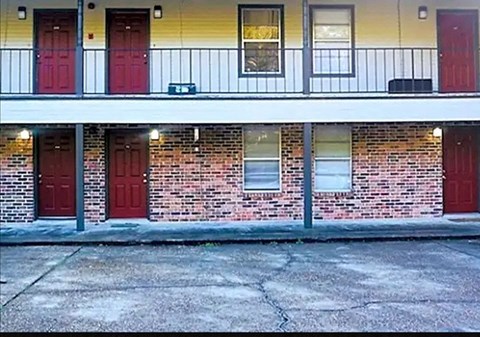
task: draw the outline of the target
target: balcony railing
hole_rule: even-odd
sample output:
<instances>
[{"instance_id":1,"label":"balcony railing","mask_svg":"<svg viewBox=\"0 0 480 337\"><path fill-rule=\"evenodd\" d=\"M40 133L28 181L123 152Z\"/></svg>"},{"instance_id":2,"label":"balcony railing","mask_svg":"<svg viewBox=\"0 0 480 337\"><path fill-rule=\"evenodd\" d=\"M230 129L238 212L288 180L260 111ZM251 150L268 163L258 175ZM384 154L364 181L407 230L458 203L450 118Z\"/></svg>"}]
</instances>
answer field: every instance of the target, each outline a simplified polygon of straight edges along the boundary
<instances>
[{"instance_id":1,"label":"balcony railing","mask_svg":"<svg viewBox=\"0 0 480 337\"><path fill-rule=\"evenodd\" d=\"M178 49L163 49L154 48L146 50L85 49L83 56L83 95L135 94L140 95L179 95L183 94L210 95L241 95L300 94L304 93L348 95L357 94L424 94L444 92L470 93L480 91L477 83L479 77L476 61L480 53L455 51L465 62L466 66L445 68L441 56L436 48L367 48L345 49L314 49L305 54L302 48L291 48L268 50L253 50L206 48ZM4 95L75 94L75 50L0 49L0 93ZM304 88L304 83L308 83L309 88ZM309 77L304 81L305 73Z\"/></svg>"}]
</instances>

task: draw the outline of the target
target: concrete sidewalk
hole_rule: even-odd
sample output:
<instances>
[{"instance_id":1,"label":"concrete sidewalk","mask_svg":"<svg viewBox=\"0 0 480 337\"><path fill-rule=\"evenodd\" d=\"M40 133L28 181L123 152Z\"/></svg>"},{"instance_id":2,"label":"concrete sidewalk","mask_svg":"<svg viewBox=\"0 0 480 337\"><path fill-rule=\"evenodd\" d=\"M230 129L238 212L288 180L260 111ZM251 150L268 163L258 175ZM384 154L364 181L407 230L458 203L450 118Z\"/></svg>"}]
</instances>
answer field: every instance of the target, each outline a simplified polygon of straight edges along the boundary
<instances>
[{"instance_id":1,"label":"concrete sidewalk","mask_svg":"<svg viewBox=\"0 0 480 337\"><path fill-rule=\"evenodd\" d=\"M0 245L44 245L99 244L123 245L132 244L195 244L211 242L225 243L230 242L293 242L299 240L306 242L386 240L405 240L414 239L418 240L447 239L480 239L480 214L450 218L387 220L325 221L317 221L311 229L304 229L302 221L222 222L184 223L151 223L145 220L119 221L109 221L103 224L87 226L86 231L77 233L74 221L37 221L32 224L4 224L0 226Z\"/></svg>"}]
</instances>

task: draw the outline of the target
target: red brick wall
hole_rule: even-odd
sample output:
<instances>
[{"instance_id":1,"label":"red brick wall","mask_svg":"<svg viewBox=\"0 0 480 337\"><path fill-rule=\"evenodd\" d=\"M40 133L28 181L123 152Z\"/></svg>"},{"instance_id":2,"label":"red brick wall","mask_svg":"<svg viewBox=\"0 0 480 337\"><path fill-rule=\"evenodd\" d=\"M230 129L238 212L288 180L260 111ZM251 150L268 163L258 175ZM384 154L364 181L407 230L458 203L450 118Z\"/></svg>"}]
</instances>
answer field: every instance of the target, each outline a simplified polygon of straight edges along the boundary
<instances>
[{"instance_id":1,"label":"red brick wall","mask_svg":"<svg viewBox=\"0 0 480 337\"><path fill-rule=\"evenodd\" d=\"M222 126L202 126L199 144L193 144L193 126L163 126L161 141L150 140L150 220L155 221L245 220L292 219L300 220L303 216L303 137L301 124L281 125L282 159L282 190L278 193L243 193L242 125ZM393 218L440 216L442 212L442 180L441 139L432 137L433 125L411 123L407 124L356 124L352 125L353 183L352 192L339 194L314 193L314 215L316 219L348 219ZM34 217L32 141L24 141L17 139L20 128L3 127L0 142L1 157L0 168L2 222L12 221L29 222ZM105 189L106 165L105 133L107 128L115 128L115 125L101 126L85 125L85 196L86 218L89 223L103 222L107 218ZM199 152L195 152L195 146L199 146ZM150 128L147 126L129 126L134 127Z\"/></svg>"},{"instance_id":2,"label":"red brick wall","mask_svg":"<svg viewBox=\"0 0 480 337\"><path fill-rule=\"evenodd\" d=\"M101 222L106 220L106 190L105 151L105 128L96 127L91 125L84 125L84 174L85 184L84 188L85 196L85 217L87 221L96 222Z\"/></svg>"},{"instance_id":3,"label":"red brick wall","mask_svg":"<svg viewBox=\"0 0 480 337\"><path fill-rule=\"evenodd\" d=\"M361 219L384 218L399 218L441 216L443 212L442 181L442 155L441 138L435 138L432 134L433 125L425 125L413 124L370 124L354 125L352 129L353 177L353 188L351 193L333 194L314 193L314 218L319 219Z\"/></svg>"},{"instance_id":4,"label":"red brick wall","mask_svg":"<svg viewBox=\"0 0 480 337\"><path fill-rule=\"evenodd\" d=\"M151 219L155 221L226 220L297 219L301 219L303 206L302 192L302 125L282 125L282 191L277 193L243 193L243 153L242 126L236 126L215 126L201 127L201 136L198 145L193 144L193 126L166 131L160 142L150 141L151 160L150 187ZM194 151L195 145L201 149L198 153Z\"/></svg>"},{"instance_id":5,"label":"red brick wall","mask_svg":"<svg viewBox=\"0 0 480 337\"><path fill-rule=\"evenodd\" d=\"M23 128L8 126L0 126L0 223L13 222L29 222L34 220L34 199L33 146L33 142L31 137L30 140L23 140L19 138L19 133Z\"/></svg>"}]
</instances>

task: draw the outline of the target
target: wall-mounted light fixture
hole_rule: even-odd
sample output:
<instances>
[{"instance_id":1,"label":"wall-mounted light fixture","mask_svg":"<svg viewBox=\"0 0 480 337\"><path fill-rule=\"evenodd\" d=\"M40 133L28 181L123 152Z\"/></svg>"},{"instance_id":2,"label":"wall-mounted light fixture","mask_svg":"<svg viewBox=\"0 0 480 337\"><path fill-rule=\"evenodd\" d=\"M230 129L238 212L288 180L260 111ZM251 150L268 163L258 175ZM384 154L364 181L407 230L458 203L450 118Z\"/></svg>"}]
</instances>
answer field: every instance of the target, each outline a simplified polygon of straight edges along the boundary
<instances>
[{"instance_id":1,"label":"wall-mounted light fixture","mask_svg":"<svg viewBox=\"0 0 480 337\"><path fill-rule=\"evenodd\" d=\"M29 140L31 136L31 134L29 130L25 129L23 129L19 134L20 139L25 140Z\"/></svg>"},{"instance_id":2,"label":"wall-mounted light fixture","mask_svg":"<svg viewBox=\"0 0 480 337\"><path fill-rule=\"evenodd\" d=\"M419 6L418 9L418 19L422 20L426 20L428 17L428 10L427 6Z\"/></svg>"},{"instance_id":3,"label":"wall-mounted light fixture","mask_svg":"<svg viewBox=\"0 0 480 337\"><path fill-rule=\"evenodd\" d=\"M433 136L438 138L441 137L442 137L442 133L443 133L441 128L440 127L436 127L433 131Z\"/></svg>"},{"instance_id":4,"label":"wall-mounted light fixture","mask_svg":"<svg viewBox=\"0 0 480 337\"><path fill-rule=\"evenodd\" d=\"M194 141L195 143L199 141L200 137L200 131L199 127L195 127L194 130Z\"/></svg>"},{"instance_id":5,"label":"wall-mounted light fixture","mask_svg":"<svg viewBox=\"0 0 480 337\"><path fill-rule=\"evenodd\" d=\"M158 5L155 5L154 8L153 13L153 17L156 19L161 19L163 17L163 13L162 6Z\"/></svg>"},{"instance_id":6,"label":"wall-mounted light fixture","mask_svg":"<svg viewBox=\"0 0 480 337\"><path fill-rule=\"evenodd\" d=\"M19 20L26 20L27 16L27 10L25 6L19 6L18 9L17 15Z\"/></svg>"},{"instance_id":7,"label":"wall-mounted light fixture","mask_svg":"<svg viewBox=\"0 0 480 337\"><path fill-rule=\"evenodd\" d=\"M96 5L95 7L95 3L91 2L87 4L87 7L90 11L91 10L95 9Z\"/></svg>"},{"instance_id":8,"label":"wall-mounted light fixture","mask_svg":"<svg viewBox=\"0 0 480 337\"><path fill-rule=\"evenodd\" d=\"M153 129L152 131L151 129L150 135L150 139L153 140L159 140L160 138L160 134L158 130L157 129Z\"/></svg>"}]
</instances>

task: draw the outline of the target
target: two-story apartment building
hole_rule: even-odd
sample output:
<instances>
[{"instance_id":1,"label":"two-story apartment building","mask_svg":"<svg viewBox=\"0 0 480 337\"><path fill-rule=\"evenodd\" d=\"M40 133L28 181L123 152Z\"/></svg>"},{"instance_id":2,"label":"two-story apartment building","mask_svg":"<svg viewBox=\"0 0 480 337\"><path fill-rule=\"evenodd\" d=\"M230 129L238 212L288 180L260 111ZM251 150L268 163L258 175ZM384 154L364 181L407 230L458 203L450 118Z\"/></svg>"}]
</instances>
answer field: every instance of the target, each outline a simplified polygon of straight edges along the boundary
<instances>
[{"instance_id":1,"label":"two-story apartment building","mask_svg":"<svg viewBox=\"0 0 480 337\"><path fill-rule=\"evenodd\" d=\"M308 228L314 219L364 219L437 217L450 213L479 213L480 139L479 2L475 0L144 0L0 0L0 96L1 100L0 171L1 222L30 222L41 218L55 219L76 218L80 229L85 223L101 223L111 219L145 218L151 221L303 220Z\"/></svg>"}]
</instances>

